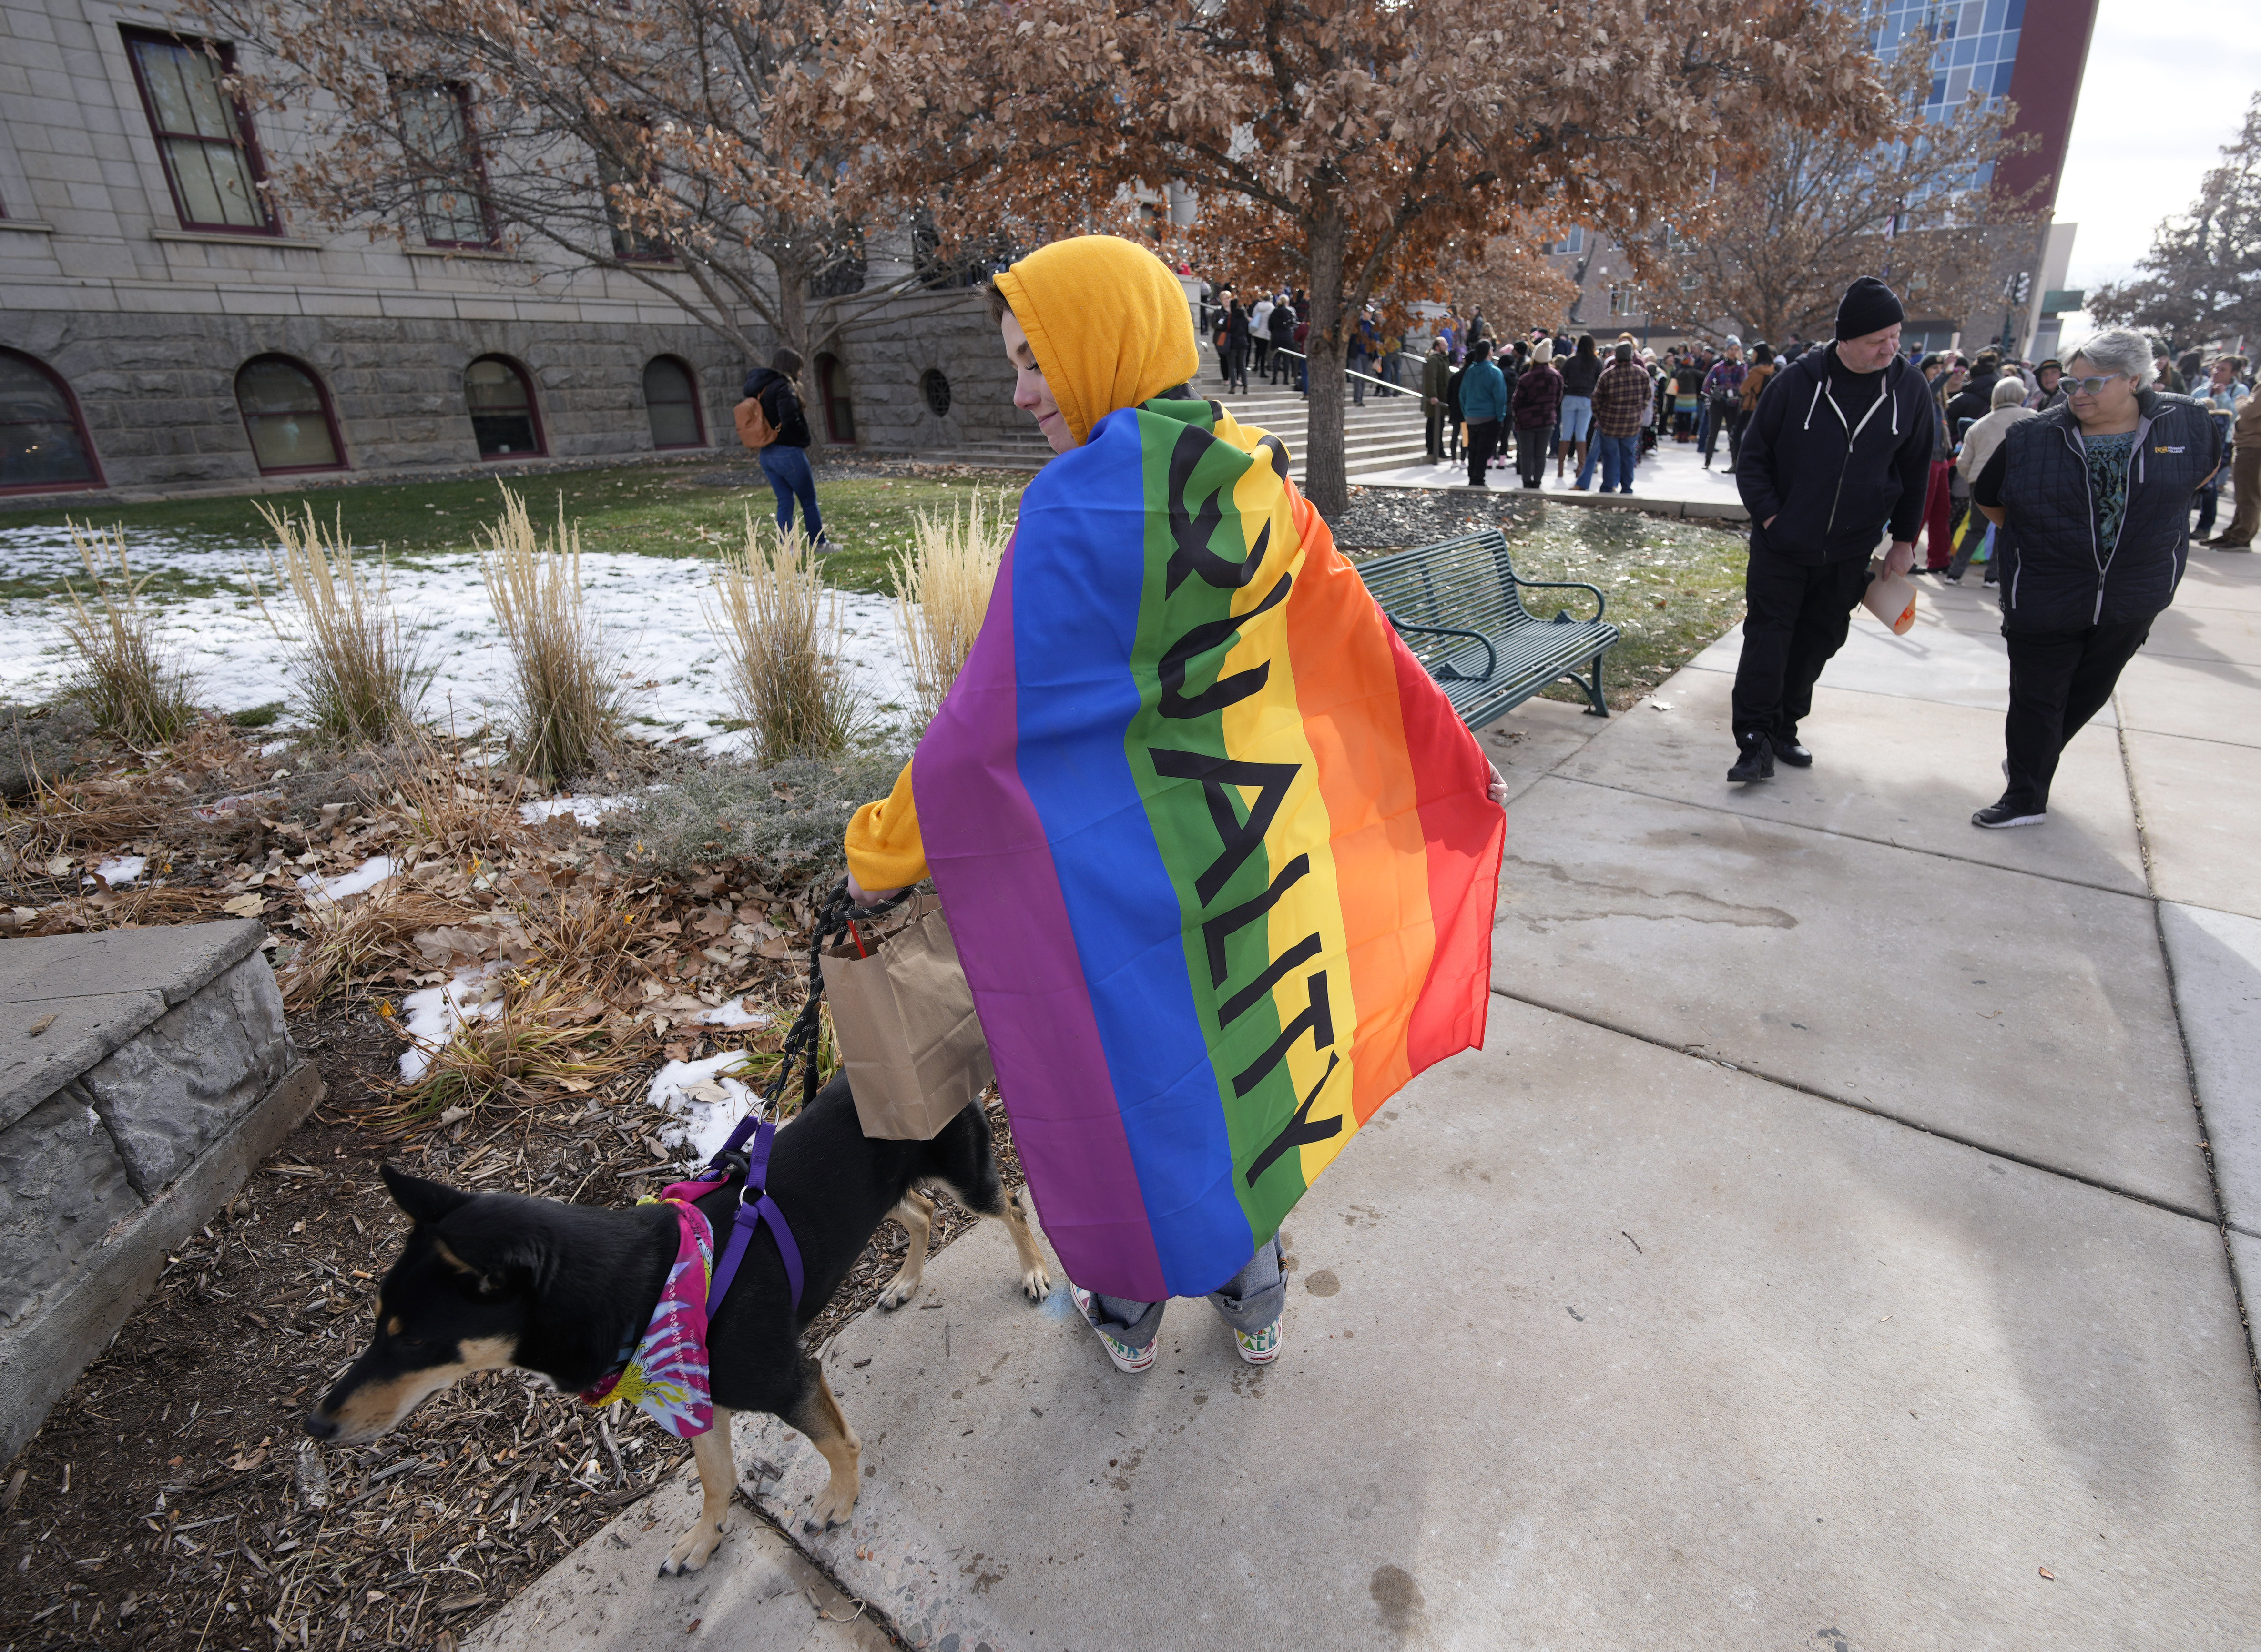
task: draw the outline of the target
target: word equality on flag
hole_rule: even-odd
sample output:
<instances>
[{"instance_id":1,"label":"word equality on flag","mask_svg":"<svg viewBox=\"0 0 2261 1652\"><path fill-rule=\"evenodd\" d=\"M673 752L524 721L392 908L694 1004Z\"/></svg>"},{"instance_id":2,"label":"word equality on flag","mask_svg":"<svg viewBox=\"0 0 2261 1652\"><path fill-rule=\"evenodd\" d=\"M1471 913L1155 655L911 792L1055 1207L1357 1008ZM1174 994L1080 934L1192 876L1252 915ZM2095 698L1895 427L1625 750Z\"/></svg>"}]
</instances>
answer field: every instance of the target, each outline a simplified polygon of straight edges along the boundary
<instances>
[{"instance_id":1,"label":"word equality on flag","mask_svg":"<svg viewBox=\"0 0 2261 1652\"><path fill-rule=\"evenodd\" d=\"M1237 1273L1366 1120L1417 1072L1482 1040L1504 815L1488 798L1489 766L1446 698L1403 645L1314 511L1288 483L1285 447L1208 402L1165 398L1112 412L1030 484L977 645L914 758L912 782L928 859L967 972L1040 1216L1069 1276L1085 1287L1135 1301L1209 1292Z\"/></svg>"}]
</instances>

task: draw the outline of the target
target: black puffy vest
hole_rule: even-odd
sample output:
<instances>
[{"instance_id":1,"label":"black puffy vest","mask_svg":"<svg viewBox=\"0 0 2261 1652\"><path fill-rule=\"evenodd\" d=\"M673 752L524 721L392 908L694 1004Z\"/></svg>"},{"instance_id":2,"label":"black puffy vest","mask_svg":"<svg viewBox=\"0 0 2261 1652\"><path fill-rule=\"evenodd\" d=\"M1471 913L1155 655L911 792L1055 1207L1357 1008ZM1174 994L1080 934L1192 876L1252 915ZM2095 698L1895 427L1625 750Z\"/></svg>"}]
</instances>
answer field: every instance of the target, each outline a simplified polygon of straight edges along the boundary
<instances>
[{"instance_id":1,"label":"black puffy vest","mask_svg":"<svg viewBox=\"0 0 2261 1652\"><path fill-rule=\"evenodd\" d=\"M2222 438L2214 420L2191 397L2146 390L2138 393L2142 418L2129 463L2128 503L2115 545L2100 544L2077 421L2066 403L2011 426L2004 440L2003 526L1996 537L2005 630L2026 633L2079 631L2096 624L2129 623L2149 619L2171 604L2186 561L2190 501L2194 490L2221 463Z\"/></svg>"}]
</instances>

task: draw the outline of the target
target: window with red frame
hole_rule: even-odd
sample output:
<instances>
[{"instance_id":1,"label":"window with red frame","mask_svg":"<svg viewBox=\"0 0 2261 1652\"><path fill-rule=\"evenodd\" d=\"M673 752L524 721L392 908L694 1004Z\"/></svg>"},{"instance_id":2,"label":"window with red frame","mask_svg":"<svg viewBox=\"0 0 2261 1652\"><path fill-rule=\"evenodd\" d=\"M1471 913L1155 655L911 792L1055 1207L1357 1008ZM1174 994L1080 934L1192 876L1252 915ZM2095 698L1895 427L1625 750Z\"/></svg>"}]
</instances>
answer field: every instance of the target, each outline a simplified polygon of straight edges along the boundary
<instances>
[{"instance_id":1,"label":"window with red frame","mask_svg":"<svg viewBox=\"0 0 2261 1652\"><path fill-rule=\"evenodd\" d=\"M423 175L419 186L419 206L427 245L439 247L487 248L496 245L499 239L484 192L484 161L476 140L469 88L444 83L403 87L398 95L403 140L409 162Z\"/></svg>"},{"instance_id":2,"label":"window with red frame","mask_svg":"<svg viewBox=\"0 0 2261 1652\"><path fill-rule=\"evenodd\" d=\"M232 89L233 55L227 47L204 40L129 29L123 32L146 111L183 228L271 235L280 229L263 187L264 172L249 115Z\"/></svg>"},{"instance_id":3,"label":"window with red frame","mask_svg":"<svg viewBox=\"0 0 2261 1652\"><path fill-rule=\"evenodd\" d=\"M319 379L302 364L287 356L270 354L253 358L239 369L235 386L238 403L259 468L266 474L342 469L341 447L327 394Z\"/></svg>"},{"instance_id":4,"label":"window with red frame","mask_svg":"<svg viewBox=\"0 0 2261 1652\"><path fill-rule=\"evenodd\" d=\"M484 460L510 459L541 455L546 449L529 381L521 367L506 358L492 355L477 358L467 368L464 379L466 398L480 455Z\"/></svg>"},{"instance_id":5,"label":"window with red frame","mask_svg":"<svg viewBox=\"0 0 2261 1652\"><path fill-rule=\"evenodd\" d=\"M655 448L705 447L707 440L694 380L689 368L677 358L659 355L648 363L643 374L644 394Z\"/></svg>"},{"instance_id":6,"label":"window with red frame","mask_svg":"<svg viewBox=\"0 0 2261 1652\"><path fill-rule=\"evenodd\" d=\"M851 445L857 439L846 367L836 357L828 354L816 357L815 373L829 441Z\"/></svg>"},{"instance_id":7,"label":"window with red frame","mask_svg":"<svg viewBox=\"0 0 2261 1652\"><path fill-rule=\"evenodd\" d=\"M63 380L34 357L0 347L0 493L98 487L103 482L75 399Z\"/></svg>"}]
</instances>

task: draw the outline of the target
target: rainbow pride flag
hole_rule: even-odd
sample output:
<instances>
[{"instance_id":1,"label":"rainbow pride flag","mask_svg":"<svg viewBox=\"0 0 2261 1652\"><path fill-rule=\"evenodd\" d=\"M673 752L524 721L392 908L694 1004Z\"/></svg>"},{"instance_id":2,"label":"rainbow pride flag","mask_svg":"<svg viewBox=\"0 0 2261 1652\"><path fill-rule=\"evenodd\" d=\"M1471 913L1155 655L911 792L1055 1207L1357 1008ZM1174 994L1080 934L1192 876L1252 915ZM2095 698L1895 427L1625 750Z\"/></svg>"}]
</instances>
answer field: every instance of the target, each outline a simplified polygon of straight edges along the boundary
<instances>
[{"instance_id":1,"label":"rainbow pride flag","mask_svg":"<svg viewBox=\"0 0 2261 1652\"><path fill-rule=\"evenodd\" d=\"M1444 696L1400 642L1315 511L1288 484L1285 447L1208 402L1163 399L1113 412L1029 487L981 633L914 761L913 787L926 854L970 980L1038 1212L1069 1276L1085 1288L1139 1301L1209 1292L1234 1276L1367 1119L1418 1071L1482 1040L1504 813L1487 798L1488 765Z\"/></svg>"}]
</instances>

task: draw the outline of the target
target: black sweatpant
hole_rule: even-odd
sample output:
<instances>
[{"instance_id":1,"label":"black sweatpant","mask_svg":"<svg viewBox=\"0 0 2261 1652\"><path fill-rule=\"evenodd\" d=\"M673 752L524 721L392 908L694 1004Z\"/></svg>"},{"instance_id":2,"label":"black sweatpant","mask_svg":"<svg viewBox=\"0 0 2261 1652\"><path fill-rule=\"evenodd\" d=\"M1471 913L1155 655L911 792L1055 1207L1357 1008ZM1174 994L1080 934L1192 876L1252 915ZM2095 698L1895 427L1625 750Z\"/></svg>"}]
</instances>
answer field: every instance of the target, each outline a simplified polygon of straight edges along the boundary
<instances>
[{"instance_id":1,"label":"black sweatpant","mask_svg":"<svg viewBox=\"0 0 2261 1652\"><path fill-rule=\"evenodd\" d=\"M1503 427L1500 420L1482 420L1467 425L1469 483L1471 486L1486 486L1486 468L1498 447Z\"/></svg>"},{"instance_id":2,"label":"black sweatpant","mask_svg":"<svg viewBox=\"0 0 2261 1652\"><path fill-rule=\"evenodd\" d=\"M1868 563L1863 556L1812 565L1755 548L1750 554L1746 577L1747 611L1743 644L1733 692L1733 729L1739 741L1748 732L1791 740L1811 710L1813 687L1823 668L1847 639L1851 611L1868 587Z\"/></svg>"},{"instance_id":3,"label":"black sweatpant","mask_svg":"<svg viewBox=\"0 0 2261 1652\"><path fill-rule=\"evenodd\" d=\"M2147 640L2151 619L2140 621L2098 625L2071 633L2006 633L2010 663L2010 706L2005 721L2008 783L2002 800L2024 812L2043 812L2064 744L2107 703L2123 668Z\"/></svg>"},{"instance_id":4,"label":"black sweatpant","mask_svg":"<svg viewBox=\"0 0 2261 1652\"><path fill-rule=\"evenodd\" d=\"M1551 426L1533 429L1518 429L1515 433L1518 472L1525 486L1537 486L1543 481L1544 467L1553 445L1553 432Z\"/></svg>"}]
</instances>

